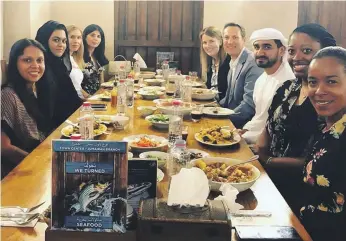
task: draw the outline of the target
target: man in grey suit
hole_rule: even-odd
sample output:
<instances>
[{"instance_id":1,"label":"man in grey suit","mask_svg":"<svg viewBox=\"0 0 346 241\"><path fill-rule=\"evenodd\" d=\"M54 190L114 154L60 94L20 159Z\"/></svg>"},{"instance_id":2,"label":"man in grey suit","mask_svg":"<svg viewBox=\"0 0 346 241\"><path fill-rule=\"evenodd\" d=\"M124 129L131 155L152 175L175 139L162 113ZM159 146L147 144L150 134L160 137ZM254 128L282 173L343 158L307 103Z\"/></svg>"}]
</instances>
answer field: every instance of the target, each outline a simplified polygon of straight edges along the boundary
<instances>
[{"instance_id":1,"label":"man in grey suit","mask_svg":"<svg viewBox=\"0 0 346 241\"><path fill-rule=\"evenodd\" d=\"M229 23L224 26L223 35L223 42L224 48L227 54L226 58L220 67L218 75L218 83L223 82L222 87L223 85L227 89L225 97L220 102L220 106L234 110L234 114L230 115L230 119L237 128L242 128L246 122L248 122L255 115L255 106L253 100L253 91L255 83L258 77L263 73L263 69L258 67L256 63L252 52L245 48L245 29L237 23Z\"/></svg>"}]
</instances>

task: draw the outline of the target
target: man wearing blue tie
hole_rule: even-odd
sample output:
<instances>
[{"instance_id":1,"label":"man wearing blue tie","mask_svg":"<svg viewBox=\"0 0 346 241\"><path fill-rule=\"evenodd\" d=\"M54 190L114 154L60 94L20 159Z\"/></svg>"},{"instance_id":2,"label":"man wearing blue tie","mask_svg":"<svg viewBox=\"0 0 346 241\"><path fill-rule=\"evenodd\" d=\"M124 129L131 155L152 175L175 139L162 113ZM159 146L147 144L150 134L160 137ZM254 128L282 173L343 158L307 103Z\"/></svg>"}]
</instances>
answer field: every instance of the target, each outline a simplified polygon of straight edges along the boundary
<instances>
[{"instance_id":1,"label":"man wearing blue tie","mask_svg":"<svg viewBox=\"0 0 346 241\"><path fill-rule=\"evenodd\" d=\"M229 23L224 26L223 35L223 43L225 51L228 55L220 67L218 75L218 82L222 84L218 88L227 88L226 95L220 101L221 106L234 110L234 114L230 114L230 119L236 128L242 128L246 122L248 122L255 115L255 108L253 100L253 91L255 83L258 77L263 73L263 69L257 66L252 52L245 48L245 29L237 23Z\"/></svg>"}]
</instances>

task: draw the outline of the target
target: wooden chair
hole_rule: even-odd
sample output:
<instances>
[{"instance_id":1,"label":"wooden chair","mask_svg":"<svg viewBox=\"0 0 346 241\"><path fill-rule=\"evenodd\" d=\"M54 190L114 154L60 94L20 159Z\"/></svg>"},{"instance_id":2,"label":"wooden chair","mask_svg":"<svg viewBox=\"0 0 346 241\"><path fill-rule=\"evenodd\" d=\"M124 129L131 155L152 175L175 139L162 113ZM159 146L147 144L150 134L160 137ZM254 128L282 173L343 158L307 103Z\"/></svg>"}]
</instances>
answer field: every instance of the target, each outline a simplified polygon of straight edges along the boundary
<instances>
[{"instance_id":1,"label":"wooden chair","mask_svg":"<svg viewBox=\"0 0 346 241\"><path fill-rule=\"evenodd\" d=\"M7 65L6 60L2 60L0 61L1 63L1 86L2 86L7 83L7 71L8 63Z\"/></svg>"}]
</instances>

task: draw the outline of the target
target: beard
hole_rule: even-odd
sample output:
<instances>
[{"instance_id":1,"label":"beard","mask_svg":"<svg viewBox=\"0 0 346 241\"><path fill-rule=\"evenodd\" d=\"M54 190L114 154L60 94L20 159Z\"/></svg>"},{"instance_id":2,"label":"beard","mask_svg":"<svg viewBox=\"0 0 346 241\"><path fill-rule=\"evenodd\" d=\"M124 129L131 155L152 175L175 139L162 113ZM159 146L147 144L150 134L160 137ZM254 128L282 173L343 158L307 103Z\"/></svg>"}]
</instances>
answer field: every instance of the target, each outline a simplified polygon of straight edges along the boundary
<instances>
[{"instance_id":1,"label":"beard","mask_svg":"<svg viewBox=\"0 0 346 241\"><path fill-rule=\"evenodd\" d=\"M274 58L270 59L268 57L262 56L256 56L255 58L257 66L261 68L269 68L275 65L279 59L278 56ZM260 59L262 60L259 60Z\"/></svg>"}]
</instances>

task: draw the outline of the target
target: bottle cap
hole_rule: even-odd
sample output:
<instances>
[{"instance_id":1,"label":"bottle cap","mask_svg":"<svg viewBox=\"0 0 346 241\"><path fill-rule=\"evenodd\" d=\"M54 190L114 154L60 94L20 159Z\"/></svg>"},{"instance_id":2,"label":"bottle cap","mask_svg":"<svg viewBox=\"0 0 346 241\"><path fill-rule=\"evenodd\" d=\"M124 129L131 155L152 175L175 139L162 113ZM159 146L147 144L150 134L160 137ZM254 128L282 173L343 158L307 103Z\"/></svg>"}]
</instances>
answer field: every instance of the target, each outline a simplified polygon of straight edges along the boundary
<instances>
[{"instance_id":1,"label":"bottle cap","mask_svg":"<svg viewBox=\"0 0 346 241\"><path fill-rule=\"evenodd\" d=\"M72 134L70 138L70 139L75 140L80 140L81 138L81 134Z\"/></svg>"},{"instance_id":2,"label":"bottle cap","mask_svg":"<svg viewBox=\"0 0 346 241\"><path fill-rule=\"evenodd\" d=\"M186 80L190 80L190 76L186 76Z\"/></svg>"},{"instance_id":3,"label":"bottle cap","mask_svg":"<svg viewBox=\"0 0 346 241\"><path fill-rule=\"evenodd\" d=\"M84 101L83 106L87 107L91 106L91 103L89 102L85 102Z\"/></svg>"},{"instance_id":4,"label":"bottle cap","mask_svg":"<svg viewBox=\"0 0 346 241\"><path fill-rule=\"evenodd\" d=\"M133 75L132 74L128 74L128 78L133 78Z\"/></svg>"},{"instance_id":5,"label":"bottle cap","mask_svg":"<svg viewBox=\"0 0 346 241\"><path fill-rule=\"evenodd\" d=\"M120 83L124 83L126 81L124 79L120 79L119 81Z\"/></svg>"},{"instance_id":6,"label":"bottle cap","mask_svg":"<svg viewBox=\"0 0 346 241\"><path fill-rule=\"evenodd\" d=\"M179 100L173 100L173 103L172 101L173 106L180 106L181 105L181 101Z\"/></svg>"},{"instance_id":7,"label":"bottle cap","mask_svg":"<svg viewBox=\"0 0 346 241\"><path fill-rule=\"evenodd\" d=\"M177 70L176 72L179 76L181 74L181 70Z\"/></svg>"},{"instance_id":8,"label":"bottle cap","mask_svg":"<svg viewBox=\"0 0 346 241\"><path fill-rule=\"evenodd\" d=\"M120 69L124 69L125 68L122 64L120 67Z\"/></svg>"}]
</instances>

